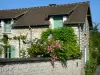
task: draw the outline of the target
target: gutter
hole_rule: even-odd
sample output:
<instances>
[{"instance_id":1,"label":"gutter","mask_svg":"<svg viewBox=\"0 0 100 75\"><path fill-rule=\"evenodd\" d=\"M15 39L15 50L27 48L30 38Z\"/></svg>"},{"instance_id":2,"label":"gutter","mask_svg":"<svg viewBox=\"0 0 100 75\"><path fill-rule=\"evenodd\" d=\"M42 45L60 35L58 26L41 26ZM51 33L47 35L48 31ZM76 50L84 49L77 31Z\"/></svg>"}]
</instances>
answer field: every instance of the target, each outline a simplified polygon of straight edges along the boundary
<instances>
[{"instance_id":1,"label":"gutter","mask_svg":"<svg viewBox=\"0 0 100 75\"><path fill-rule=\"evenodd\" d=\"M64 24L84 24L84 22L64 22Z\"/></svg>"},{"instance_id":2,"label":"gutter","mask_svg":"<svg viewBox=\"0 0 100 75\"><path fill-rule=\"evenodd\" d=\"M82 39L80 38L81 35L80 32L81 32L80 26L81 24L78 24L78 34L79 34L79 47L80 47L80 50L81 50L81 47L80 47L80 39ZM80 52L81 52L81 51Z\"/></svg>"}]
</instances>

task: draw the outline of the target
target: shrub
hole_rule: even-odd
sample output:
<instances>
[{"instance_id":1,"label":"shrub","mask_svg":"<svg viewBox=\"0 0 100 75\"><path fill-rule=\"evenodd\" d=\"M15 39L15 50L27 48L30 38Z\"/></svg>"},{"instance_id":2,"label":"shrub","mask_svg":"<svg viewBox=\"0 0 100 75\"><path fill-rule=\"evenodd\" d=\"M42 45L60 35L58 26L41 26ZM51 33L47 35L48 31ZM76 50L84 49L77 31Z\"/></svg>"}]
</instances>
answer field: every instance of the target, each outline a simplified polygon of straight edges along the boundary
<instances>
[{"instance_id":1,"label":"shrub","mask_svg":"<svg viewBox=\"0 0 100 75\"><path fill-rule=\"evenodd\" d=\"M53 29L48 29L42 33L41 38L43 41L47 40L49 35L52 34L54 39L56 40L60 40L64 42L64 43L75 42L77 45L77 38L74 32L73 28L69 27L61 27L63 28L58 28L51 30Z\"/></svg>"},{"instance_id":2,"label":"shrub","mask_svg":"<svg viewBox=\"0 0 100 75\"><path fill-rule=\"evenodd\" d=\"M61 27L63 28L58 28L51 30L53 29L47 29L47 30L43 32L41 37L43 41L47 40L49 35L52 34L53 35L53 39L62 41L63 43L63 47L62 45L63 51L64 49L67 53L67 57L71 57L74 58L82 56L81 55L79 46L77 44L77 38L74 32L73 28L69 27Z\"/></svg>"},{"instance_id":3,"label":"shrub","mask_svg":"<svg viewBox=\"0 0 100 75\"><path fill-rule=\"evenodd\" d=\"M85 65L85 75L94 75L95 69L96 71L97 63L96 59L95 59L91 61L87 61Z\"/></svg>"},{"instance_id":4,"label":"shrub","mask_svg":"<svg viewBox=\"0 0 100 75\"><path fill-rule=\"evenodd\" d=\"M0 56L2 54L2 50L0 50Z\"/></svg>"},{"instance_id":5,"label":"shrub","mask_svg":"<svg viewBox=\"0 0 100 75\"><path fill-rule=\"evenodd\" d=\"M54 29L52 30L53 29L48 29L42 33L40 41L35 42L37 43L32 44L32 47L30 48L28 48L28 52L31 58L32 57L38 57L36 56L43 57L51 57L51 60L54 61L57 59L60 59L62 61L66 61L67 59L67 57L78 58L81 56L80 50L78 45L77 44L77 38L75 34L73 29L70 27L63 27L61 28ZM48 40L48 37L51 33L53 36L50 40L50 37Z\"/></svg>"}]
</instances>

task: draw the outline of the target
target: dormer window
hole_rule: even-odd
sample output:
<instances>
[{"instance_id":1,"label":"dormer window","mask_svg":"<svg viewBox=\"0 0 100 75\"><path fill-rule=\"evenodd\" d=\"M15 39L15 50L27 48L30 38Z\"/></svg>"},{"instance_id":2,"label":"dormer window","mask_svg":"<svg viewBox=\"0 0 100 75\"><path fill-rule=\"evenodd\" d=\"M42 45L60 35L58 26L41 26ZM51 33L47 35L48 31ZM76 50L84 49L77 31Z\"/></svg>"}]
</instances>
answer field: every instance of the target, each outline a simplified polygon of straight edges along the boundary
<instances>
[{"instance_id":1,"label":"dormer window","mask_svg":"<svg viewBox=\"0 0 100 75\"><path fill-rule=\"evenodd\" d=\"M61 15L54 15L50 17L49 22L50 22L50 26L52 29L56 28L63 27L64 21L67 21L67 16Z\"/></svg>"},{"instance_id":2,"label":"dormer window","mask_svg":"<svg viewBox=\"0 0 100 75\"><path fill-rule=\"evenodd\" d=\"M2 32L5 33L11 33L11 29L12 21L10 20L3 20L5 21L1 21L2 27Z\"/></svg>"},{"instance_id":3,"label":"dormer window","mask_svg":"<svg viewBox=\"0 0 100 75\"><path fill-rule=\"evenodd\" d=\"M11 21L5 21L4 28L4 33L10 33L11 31Z\"/></svg>"},{"instance_id":4,"label":"dormer window","mask_svg":"<svg viewBox=\"0 0 100 75\"><path fill-rule=\"evenodd\" d=\"M63 27L63 16L61 15L53 15L52 17L51 15L49 22L50 20L50 26L52 29L56 28Z\"/></svg>"}]
</instances>

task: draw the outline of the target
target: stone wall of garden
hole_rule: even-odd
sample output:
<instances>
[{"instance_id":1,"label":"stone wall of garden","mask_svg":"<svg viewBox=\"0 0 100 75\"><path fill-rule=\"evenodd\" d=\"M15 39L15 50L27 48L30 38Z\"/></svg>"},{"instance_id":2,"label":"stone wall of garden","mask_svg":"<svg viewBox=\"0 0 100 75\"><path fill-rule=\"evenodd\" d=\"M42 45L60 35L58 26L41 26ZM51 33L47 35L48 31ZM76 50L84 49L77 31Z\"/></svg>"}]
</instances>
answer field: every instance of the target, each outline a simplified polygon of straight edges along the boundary
<instances>
[{"instance_id":1,"label":"stone wall of garden","mask_svg":"<svg viewBox=\"0 0 100 75\"><path fill-rule=\"evenodd\" d=\"M82 63L80 62L83 62L79 59L72 60L68 60L66 63L62 63L59 61L54 62L54 66L52 65L50 59L38 58L33 58L35 59L28 58L30 59L0 59L0 75L83 75L81 74L82 72Z\"/></svg>"}]
</instances>

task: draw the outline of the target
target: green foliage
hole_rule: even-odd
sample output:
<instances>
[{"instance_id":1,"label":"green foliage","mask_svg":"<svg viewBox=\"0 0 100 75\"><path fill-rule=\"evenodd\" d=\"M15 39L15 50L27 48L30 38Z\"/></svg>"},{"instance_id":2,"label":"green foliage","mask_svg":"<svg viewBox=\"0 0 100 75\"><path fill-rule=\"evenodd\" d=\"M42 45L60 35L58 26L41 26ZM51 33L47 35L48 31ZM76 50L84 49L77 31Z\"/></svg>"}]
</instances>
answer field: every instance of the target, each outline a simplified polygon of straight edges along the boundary
<instances>
[{"instance_id":1,"label":"green foliage","mask_svg":"<svg viewBox=\"0 0 100 75\"><path fill-rule=\"evenodd\" d=\"M96 51L94 46L93 43L94 45L93 40L91 40L92 39L94 38L90 38L90 42L89 47L90 45L89 49L90 48L89 52L90 50L90 61L87 61L85 65L85 75L94 75L94 73L98 64L97 61L98 51Z\"/></svg>"},{"instance_id":2,"label":"green foliage","mask_svg":"<svg viewBox=\"0 0 100 75\"><path fill-rule=\"evenodd\" d=\"M64 42L65 43L70 43L71 41L71 43L75 42L76 44L77 40L76 42L77 39L73 29L70 27L61 27L63 28L58 28L53 30L53 35L56 40L60 40Z\"/></svg>"},{"instance_id":3,"label":"green foliage","mask_svg":"<svg viewBox=\"0 0 100 75\"><path fill-rule=\"evenodd\" d=\"M0 56L2 54L2 50L0 48Z\"/></svg>"},{"instance_id":4,"label":"green foliage","mask_svg":"<svg viewBox=\"0 0 100 75\"><path fill-rule=\"evenodd\" d=\"M66 49L65 51L62 47L63 43L61 41L53 39L51 39L42 43L39 42L39 41L34 44L33 43L31 48L28 48L28 53L30 56L31 57L39 57L37 56L42 57L50 57L52 61L54 61L59 58L61 61L66 61L67 60Z\"/></svg>"},{"instance_id":5,"label":"green foliage","mask_svg":"<svg viewBox=\"0 0 100 75\"><path fill-rule=\"evenodd\" d=\"M57 40L59 40L63 42L64 43L63 48L65 50L66 50L68 58L69 57L74 57L72 58L80 57L81 53L80 52L79 46L77 44L77 38L74 32L73 28L69 27L61 27L63 28L58 28L53 30L51 29L46 29L48 30L43 32L41 37L43 41L47 40L49 35L52 34L54 39Z\"/></svg>"},{"instance_id":6,"label":"green foliage","mask_svg":"<svg viewBox=\"0 0 100 75\"><path fill-rule=\"evenodd\" d=\"M21 47L20 46L21 46L21 40L25 40L27 38L27 34L26 35L15 36L13 37L14 40L18 40L19 41L19 51L20 51L20 49ZM19 52L19 56L20 56L20 52ZM23 51L23 50L22 50ZM24 52L23 52L24 53Z\"/></svg>"},{"instance_id":7,"label":"green foliage","mask_svg":"<svg viewBox=\"0 0 100 75\"><path fill-rule=\"evenodd\" d=\"M13 39L16 40L25 40L27 37L27 35L21 35L19 36L14 36Z\"/></svg>"},{"instance_id":8,"label":"green foliage","mask_svg":"<svg viewBox=\"0 0 100 75\"><path fill-rule=\"evenodd\" d=\"M81 56L80 50L78 45L77 47L77 44L73 42L72 44L71 42L63 45L63 49L67 51L67 57L76 58L82 57Z\"/></svg>"},{"instance_id":9,"label":"green foliage","mask_svg":"<svg viewBox=\"0 0 100 75\"><path fill-rule=\"evenodd\" d=\"M53 29L48 29L42 33L40 41L37 42L33 44L31 48L28 48L28 52L30 56L30 57L34 57L39 55L41 57L51 57L53 61L57 58L61 60L62 61L66 61L67 59L67 57L76 58L82 57L81 56L81 55L79 47L77 44L77 38L74 32L73 28L69 27L61 27L63 28L58 28L51 30ZM52 39L49 39L48 41L48 37L51 33L53 35ZM57 42L58 41L59 41L58 44L58 46L61 46L61 48L59 48L56 46ZM48 52L49 49L49 47L52 52Z\"/></svg>"},{"instance_id":10,"label":"green foliage","mask_svg":"<svg viewBox=\"0 0 100 75\"><path fill-rule=\"evenodd\" d=\"M42 32L41 37L42 41L41 39L42 43L43 41L47 41L48 40L48 36L51 34L53 34L53 33L52 29L47 29L46 31Z\"/></svg>"},{"instance_id":11,"label":"green foliage","mask_svg":"<svg viewBox=\"0 0 100 75\"><path fill-rule=\"evenodd\" d=\"M90 60L86 63L85 68L85 75L94 75L95 72L98 65L100 65L100 32L98 32L97 26L99 25L96 25L91 32L89 42L89 46Z\"/></svg>"},{"instance_id":12,"label":"green foliage","mask_svg":"<svg viewBox=\"0 0 100 75\"><path fill-rule=\"evenodd\" d=\"M52 34L54 39L56 40L60 40L64 42L65 43L73 42L77 43L77 38L74 32L73 28L69 27L63 27L61 28L57 28L53 30L52 29L48 29L42 33L41 39L44 41L47 40L49 35Z\"/></svg>"},{"instance_id":13,"label":"green foliage","mask_svg":"<svg viewBox=\"0 0 100 75\"><path fill-rule=\"evenodd\" d=\"M2 53L3 48L4 48L2 44L0 44L0 56Z\"/></svg>"},{"instance_id":14,"label":"green foliage","mask_svg":"<svg viewBox=\"0 0 100 75\"><path fill-rule=\"evenodd\" d=\"M91 34L89 45L89 49L90 57L89 61L86 62L85 67L85 75L94 75L94 73L98 64L97 61L98 51L95 50L94 43L93 44L94 40L93 42L93 36Z\"/></svg>"},{"instance_id":15,"label":"green foliage","mask_svg":"<svg viewBox=\"0 0 100 75\"><path fill-rule=\"evenodd\" d=\"M91 60L93 61L87 61L85 67L85 75L94 75L97 65L97 63L95 59Z\"/></svg>"},{"instance_id":16,"label":"green foliage","mask_svg":"<svg viewBox=\"0 0 100 75\"><path fill-rule=\"evenodd\" d=\"M23 49L21 49L20 52L20 57L23 58L27 58L28 57L27 50Z\"/></svg>"},{"instance_id":17,"label":"green foliage","mask_svg":"<svg viewBox=\"0 0 100 75\"><path fill-rule=\"evenodd\" d=\"M8 35L3 35L3 38L1 39L4 44L7 45L8 43L9 38Z\"/></svg>"},{"instance_id":18,"label":"green foliage","mask_svg":"<svg viewBox=\"0 0 100 75\"><path fill-rule=\"evenodd\" d=\"M12 39L7 36L9 35L4 34L2 39L0 39L0 41L4 44L0 44L0 54L2 54L2 50L4 50L4 53L10 45L9 43L9 39L10 40Z\"/></svg>"},{"instance_id":19,"label":"green foliage","mask_svg":"<svg viewBox=\"0 0 100 75\"><path fill-rule=\"evenodd\" d=\"M30 56L31 57L36 57L38 54L41 55L40 51L40 47L39 44L32 44L31 48L28 48L28 53Z\"/></svg>"}]
</instances>

